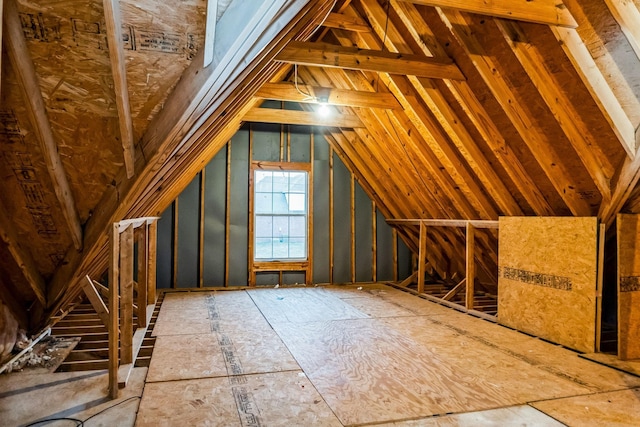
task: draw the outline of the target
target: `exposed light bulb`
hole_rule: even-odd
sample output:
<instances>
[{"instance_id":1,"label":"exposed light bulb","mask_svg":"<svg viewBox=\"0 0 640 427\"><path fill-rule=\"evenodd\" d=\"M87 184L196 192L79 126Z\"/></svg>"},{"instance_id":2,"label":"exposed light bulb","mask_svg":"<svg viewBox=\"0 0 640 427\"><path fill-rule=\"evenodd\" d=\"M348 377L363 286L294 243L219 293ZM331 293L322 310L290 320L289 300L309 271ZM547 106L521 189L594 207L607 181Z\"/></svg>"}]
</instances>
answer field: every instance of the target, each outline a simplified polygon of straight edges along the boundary
<instances>
[{"instance_id":1,"label":"exposed light bulb","mask_svg":"<svg viewBox=\"0 0 640 427\"><path fill-rule=\"evenodd\" d=\"M320 116L325 117L329 116L331 112L331 110L327 104L325 103L320 103L317 111Z\"/></svg>"}]
</instances>

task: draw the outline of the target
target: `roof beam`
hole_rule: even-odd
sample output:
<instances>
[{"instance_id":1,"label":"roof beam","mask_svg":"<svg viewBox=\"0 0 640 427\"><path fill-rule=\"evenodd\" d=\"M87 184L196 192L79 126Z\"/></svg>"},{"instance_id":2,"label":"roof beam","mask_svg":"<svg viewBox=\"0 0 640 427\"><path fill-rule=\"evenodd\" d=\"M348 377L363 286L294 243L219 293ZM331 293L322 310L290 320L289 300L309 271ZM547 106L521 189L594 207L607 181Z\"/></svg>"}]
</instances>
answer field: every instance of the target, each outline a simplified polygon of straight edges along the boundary
<instances>
[{"instance_id":1,"label":"roof beam","mask_svg":"<svg viewBox=\"0 0 640 427\"><path fill-rule=\"evenodd\" d=\"M608 122L630 158L635 158L637 148L640 146L640 133L636 135L636 129L625 111L581 36L575 29L556 27L549 27L553 33L596 103ZM572 3L571 6L583 32L589 31L596 33L577 3ZM604 61L603 68L609 73L614 73L615 65L611 59L599 58ZM606 51L600 38L588 41L596 50L601 52Z\"/></svg>"},{"instance_id":2,"label":"roof beam","mask_svg":"<svg viewBox=\"0 0 640 427\"><path fill-rule=\"evenodd\" d=\"M338 13L330 13L321 26L328 28L333 28L356 32L370 32L371 28L365 22L360 19L342 14Z\"/></svg>"},{"instance_id":3,"label":"roof beam","mask_svg":"<svg viewBox=\"0 0 640 427\"><path fill-rule=\"evenodd\" d=\"M277 55L276 60L281 62L312 66L335 68L342 68L365 71L382 72L432 78L459 80L464 80L465 78L461 71L450 59L434 58L418 55L409 55L364 49L360 49L356 47L345 47L324 43L303 42L293 41Z\"/></svg>"},{"instance_id":4,"label":"roof beam","mask_svg":"<svg viewBox=\"0 0 640 427\"><path fill-rule=\"evenodd\" d=\"M501 133L496 125L485 109L482 102L478 99L472 89L466 81L450 81L444 80L444 84L459 104L493 153L500 164L537 215L552 215L553 211L548 202ZM413 4L397 0L393 0L392 5L414 40L426 55L439 56L446 56L446 52L427 24L423 15L417 10Z\"/></svg>"},{"instance_id":5,"label":"roof beam","mask_svg":"<svg viewBox=\"0 0 640 427\"><path fill-rule=\"evenodd\" d=\"M635 52L639 60L640 58L640 11L633 0L604 0L614 18L619 24L629 43Z\"/></svg>"},{"instance_id":6,"label":"roof beam","mask_svg":"<svg viewBox=\"0 0 640 427\"><path fill-rule=\"evenodd\" d=\"M499 71L501 68L490 56L486 54L485 50L469 29L469 23L461 13L453 10L445 11L438 9L439 15L473 63L486 84L500 104L513 125L536 158L540 166L544 171L558 193L572 213L577 216L591 216L591 209L588 203L577 194L570 171L563 165L553 146L543 132L537 130L528 111L517 101L519 97L511 88Z\"/></svg>"},{"instance_id":7,"label":"roof beam","mask_svg":"<svg viewBox=\"0 0 640 427\"><path fill-rule=\"evenodd\" d=\"M14 0L5 0L3 17L5 30L5 41L11 64L20 83L22 90L26 108L37 137L54 189L75 248L81 250L83 243L83 234L75 203L51 128L35 69L24 36L17 8Z\"/></svg>"},{"instance_id":8,"label":"roof beam","mask_svg":"<svg viewBox=\"0 0 640 427\"><path fill-rule=\"evenodd\" d=\"M500 208L503 214L510 215L523 215L522 211L510 192L496 173L457 115L437 88L434 81L427 79L419 79L409 76L409 80L419 96L423 99L438 121L456 146L457 150L466 161ZM387 48L392 51L407 51L411 48L407 44L392 20L387 23L385 10L378 3L370 2L362 5L380 39L385 41ZM454 162L458 159L458 153L448 145L447 141L438 139L443 153ZM372 38L365 41L369 47L378 42ZM364 34L362 40L366 39Z\"/></svg>"},{"instance_id":9,"label":"roof beam","mask_svg":"<svg viewBox=\"0 0 640 427\"><path fill-rule=\"evenodd\" d=\"M461 11L503 18L563 27L576 28L578 24L561 0L493 0L489 1L485 0L402 0L416 4L437 7L456 9Z\"/></svg>"},{"instance_id":10,"label":"roof beam","mask_svg":"<svg viewBox=\"0 0 640 427\"><path fill-rule=\"evenodd\" d=\"M513 52L542 97L584 165L604 199L608 201L611 197L611 179L615 171L608 158L600 148L571 101L559 84L553 72L547 67L544 55L535 44L530 42L522 27L517 22L496 19L495 22Z\"/></svg>"},{"instance_id":11,"label":"roof beam","mask_svg":"<svg viewBox=\"0 0 640 427\"><path fill-rule=\"evenodd\" d=\"M127 178L131 178L135 173L135 154L133 128L127 85L126 70L126 64L122 39L122 28L119 0L103 0L104 13L105 17L108 45L114 84L116 103L118 114L121 144L122 146Z\"/></svg>"},{"instance_id":12,"label":"roof beam","mask_svg":"<svg viewBox=\"0 0 640 427\"><path fill-rule=\"evenodd\" d=\"M49 310L54 311L73 298L86 274L93 275L101 274L108 265L107 230L110 223L126 217L149 216L162 211L171 201L166 198L179 193L189 182L192 169L202 168L227 140L236 131L245 108L261 84L270 79L280 67L272 61L275 56L293 37L307 38L316 27L320 17L328 13L332 2L328 0L263 1L259 8L248 9L237 2L232 3L218 22L218 33L214 60L226 66L202 68L203 51L188 67L161 111L154 119L140 144L146 161L134 180L125 180L121 171L116 179L116 185L106 192L86 227L86 247L82 253L69 252L48 287ZM237 24L243 17L247 25L241 28Z\"/></svg>"},{"instance_id":13,"label":"roof beam","mask_svg":"<svg viewBox=\"0 0 640 427\"><path fill-rule=\"evenodd\" d=\"M0 203L0 237L4 242L23 275L39 302L46 307L45 283L37 268L35 263L29 251L21 246L19 237L15 229L15 225L11 222L3 206Z\"/></svg>"},{"instance_id":14,"label":"roof beam","mask_svg":"<svg viewBox=\"0 0 640 427\"><path fill-rule=\"evenodd\" d=\"M268 83L262 86L256 94L256 97L275 100L308 103L316 103L319 99L326 98L326 102L333 105L367 108L400 109L401 107L396 98L390 93L371 92L340 89L307 85L282 82L283 83Z\"/></svg>"},{"instance_id":15,"label":"roof beam","mask_svg":"<svg viewBox=\"0 0 640 427\"><path fill-rule=\"evenodd\" d=\"M337 114L333 111L329 117L322 117L319 113L303 111L286 110L267 108L253 108L244 115L243 121L254 122L317 126L348 128L362 128L364 125L357 116L346 114Z\"/></svg>"}]
</instances>

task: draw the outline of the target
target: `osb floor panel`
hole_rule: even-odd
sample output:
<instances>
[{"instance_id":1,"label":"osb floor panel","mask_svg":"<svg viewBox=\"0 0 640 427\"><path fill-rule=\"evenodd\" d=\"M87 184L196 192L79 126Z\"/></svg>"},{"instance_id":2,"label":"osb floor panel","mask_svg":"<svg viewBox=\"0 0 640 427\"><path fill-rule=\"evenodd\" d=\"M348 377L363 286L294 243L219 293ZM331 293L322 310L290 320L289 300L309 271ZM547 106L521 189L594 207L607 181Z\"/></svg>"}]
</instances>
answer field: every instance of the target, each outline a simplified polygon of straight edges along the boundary
<instances>
[{"instance_id":1,"label":"osb floor panel","mask_svg":"<svg viewBox=\"0 0 640 427\"><path fill-rule=\"evenodd\" d=\"M263 289L167 294L154 330L157 339L137 419L136 426L167 425L282 426L305 425L330 426L372 424L411 426L524 425L528 426L587 425L637 425L640 418L640 378L579 357L575 352L486 321L477 319L384 285ZM605 408L613 408L601 419L597 414Z\"/></svg>"},{"instance_id":2,"label":"osb floor panel","mask_svg":"<svg viewBox=\"0 0 640 427\"><path fill-rule=\"evenodd\" d=\"M15 373L0 376L0 426L21 426L38 421L43 421L40 425L55 426L76 425L71 421L43 422L53 418L73 418L85 421L90 417L86 427L109 426L125 427L134 425L146 374L148 368L134 368L127 387L120 391L120 397L116 400L111 400L107 397L108 377L106 370L47 374L33 374Z\"/></svg>"}]
</instances>

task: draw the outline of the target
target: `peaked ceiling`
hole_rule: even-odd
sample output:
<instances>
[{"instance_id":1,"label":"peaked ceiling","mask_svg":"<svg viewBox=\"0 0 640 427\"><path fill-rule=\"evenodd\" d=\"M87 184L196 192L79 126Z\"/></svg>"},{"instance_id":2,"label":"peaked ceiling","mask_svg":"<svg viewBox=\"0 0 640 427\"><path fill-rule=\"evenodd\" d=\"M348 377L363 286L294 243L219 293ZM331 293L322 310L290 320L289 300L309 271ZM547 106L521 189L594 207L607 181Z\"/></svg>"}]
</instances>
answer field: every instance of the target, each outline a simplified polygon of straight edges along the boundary
<instances>
[{"instance_id":1,"label":"peaked ceiling","mask_svg":"<svg viewBox=\"0 0 640 427\"><path fill-rule=\"evenodd\" d=\"M313 111L313 100L328 98L335 113L324 135L387 218L497 219L499 215L556 215L597 216L609 226L620 211L640 212L639 170L640 116L640 0L433 0L337 0L257 1L250 11L239 0L218 2L213 64L203 69L207 1L111 0L82 2L21 0L4 0L0 138L0 172L4 181L0 193L0 295L25 322L27 309L34 322L47 317L73 297L84 274L99 277L107 267L107 225L122 218L160 214L246 120L320 124L314 115L299 111L286 115L258 107L263 99L296 101ZM465 243L462 233L437 229L430 234L430 264L443 275L461 268L456 255ZM496 257L495 236L489 233L480 240L486 281L491 283ZM401 230L409 246L415 247L415 230Z\"/></svg>"}]
</instances>

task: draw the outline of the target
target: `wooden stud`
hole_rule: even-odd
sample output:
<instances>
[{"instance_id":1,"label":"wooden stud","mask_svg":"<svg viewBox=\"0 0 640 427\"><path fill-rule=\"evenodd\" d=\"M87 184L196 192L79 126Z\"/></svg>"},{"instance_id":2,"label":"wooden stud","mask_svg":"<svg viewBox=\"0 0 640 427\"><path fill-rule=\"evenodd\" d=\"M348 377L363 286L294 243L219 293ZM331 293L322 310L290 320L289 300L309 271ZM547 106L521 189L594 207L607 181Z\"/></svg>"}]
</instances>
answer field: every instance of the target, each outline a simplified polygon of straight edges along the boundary
<instances>
[{"instance_id":1,"label":"wooden stud","mask_svg":"<svg viewBox=\"0 0 640 427\"><path fill-rule=\"evenodd\" d=\"M322 67L339 68L366 71L396 73L401 72L407 75L413 75L421 77L460 80L464 80L464 76L458 67L449 58L436 58L417 55L410 55L363 49L352 47L346 47L318 42L307 42L293 41L276 56L276 61L301 65Z\"/></svg>"},{"instance_id":2,"label":"wooden stud","mask_svg":"<svg viewBox=\"0 0 640 427\"><path fill-rule=\"evenodd\" d=\"M218 7L218 0L207 0L205 27L204 55L203 62L203 68L205 68L213 62L214 56L216 26Z\"/></svg>"},{"instance_id":3,"label":"wooden stud","mask_svg":"<svg viewBox=\"0 0 640 427\"><path fill-rule=\"evenodd\" d=\"M109 278L109 367L109 396L113 399L118 398L118 383L119 349L120 315L119 307L120 289L119 283L120 275L120 236L117 223L113 223L109 235L109 268L108 272Z\"/></svg>"},{"instance_id":4,"label":"wooden stud","mask_svg":"<svg viewBox=\"0 0 640 427\"><path fill-rule=\"evenodd\" d=\"M312 112L289 110L283 110L268 108L253 108L247 112L243 118L244 121L251 122L287 124L313 126L326 126L352 128L363 128L364 125L360 119L353 115L341 114L333 113L330 120L322 117L316 113Z\"/></svg>"},{"instance_id":5,"label":"wooden stud","mask_svg":"<svg viewBox=\"0 0 640 427\"><path fill-rule=\"evenodd\" d=\"M356 282L356 246L355 225L356 221L355 194L355 178L353 172L350 175L350 255L351 261L350 266L351 280L352 284Z\"/></svg>"},{"instance_id":6,"label":"wooden stud","mask_svg":"<svg viewBox=\"0 0 640 427\"><path fill-rule=\"evenodd\" d=\"M172 267L171 288L177 288L178 266L178 252L179 226L179 198L176 198L173 204L172 242Z\"/></svg>"},{"instance_id":7,"label":"wooden stud","mask_svg":"<svg viewBox=\"0 0 640 427\"><path fill-rule=\"evenodd\" d=\"M595 331L596 335L595 340L595 352L598 353L600 352L602 325L602 295L604 283L604 267L605 255L606 233L606 224L599 224L598 245L598 251L597 260L598 268L596 288L596 318L595 320L596 324Z\"/></svg>"},{"instance_id":8,"label":"wooden stud","mask_svg":"<svg viewBox=\"0 0 640 427\"><path fill-rule=\"evenodd\" d=\"M198 287L202 288L204 285L204 246L205 224L205 202L206 190L205 186L206 178L206 168L203 168L199 175L199 212L198 221L199 225L198 238Z\"/></svg>"},{"instance_id":9,"label":"wooden stud","mask_svg":"<svg viewBox=\"0 0 640 427\"><path fill-rule=\"evenodd\" d=\"M471 223L467 223L466 230L466 290L465 305L468 310L472 310L474 307L474 300L476 271L475 262L475 228Z\"/></svg>"},{"instance_id":10,"label":"wooden stud","mask_svg":"<svg viewBox=\"0 0 640 427\"><path fill-rule=\"evenodd\" d=\"M313 281L314 249L314 201L314 183L315 155L314 151L315 147L315 139L314 129L310 127L310 141L309 145L310 149L310 166L308 184L308 233L308 259L309 265L306 276L306 284L311 285Z\"/></svg>"},{"instance_id":11,"label":"wooden stud","mask_svg":"<svg viewBox=\"0 0 640 427\"><path fill-rule=\"evenodd\" d=\"M493 0L489 2L485 0L403 0L416 4L446 8L456 9L467 12L504 18L555 26L562 26L572 28L576 28L578 24L561 0L539 0L535 1L527 0Z\"/></svg>"},{"instance_id":12,"label":"wooden stud","mask_svg":"<svg viewBox=\"0 0 640 427\"><path fill-rule=\"evenodd\" d=\"M306 85L299 83L297 90L295 84L284 82L278 83L268 83L262 86L258 91L255 96L260 98L305 103L318 103L318 98L322 95L327 96L327 103L338 106L348 106L366 108L400 109L401 107L397 100L392 94L383 92L375 92L359 91Z\"/></svg>"},{"instance_id":13,"label":"wooden stud","mask_svg":"<svg viewBox=\"0 0 640 427\"><path fill-rule=\"evenodd\" d=\"M3 0L0 0L0 81L2 81L1 77L2 61L2 48L3 42L2 44L3 32L3 20L4 20L2 15L4 15L4 5Z\"/></svg>"},{"instance_id":14,"label":"wooden stud","mask_svg":"<svg viewBox=\"0 0 640 427\"><path fill-rule=\"evenodd\" d=\"M18 79L23 93L24 103L39 143L52 183L59 204L76 250L80 250L83 245L83 234L79 217L73 196L51 127L47 114L46 108L34 66L25 39L15 0L5 0L3 17L5 46L8 52L10 61Z\"/></svg>"},{"instance_id":15,"label":"wooden stud","mask_svg":"<svg viewBox=\"0 0 640 427\"><path fill-rule=\"evenodd\" d=\"M157 270L157 221L153 221L147 225L147 230L148 234L147 241L148 247L147 251L148 255L147 280L148 285L147 294L148 299L147 304L156 304Z\"/></svg>"},{"instance_id":16,"label":"wooden stud","mask_svg":"<svg viewBox=\"0 0 640 427\"><path fill-rule=\"evenodd\" d=\"M376 205L375 201L372 201L372 281L377 283L377 212Z\"/></svg>"},{"instance_id":17,"label":"wooden stud","mask_svg":"<svg viewBox=\"0 0 640 427\"><path fill-rule=\"evenodd\" d=\"M90 277L86 276L87 281L84 286L83 290L93 308L104 325L107 329L109 326L109 311L106 306L95 287Z\"/></svg>"},{"instance_id":18,"label":"wooden stud","mask_svg":"<svg viewBox=\"0 0 640 427\"><path fill-rule=\"evenodd\" d=\"M136 268L137 272L137 307L138 327L145 328L147 327L148 320L146 317L148 298L149 281L148 272L148 228L147 224L145 224L135 229L134 236L137 246Z\"/></svg>"},{"instance_id":19,"label":"wooden stud","mask_svg":"<svg viewBox=\"0 0 640 427\"><path fill-rule=\"evenodd\" d=\"M334 200L334 151L332 147L329 150L329 264L330 262L329 270L329 283L334 284L334 254L335 256L334 247Z\"/></svg>"},{"instance_id":20,"label":"wooden stud","mask_svg":"<svg viewBox=\"0 0 640 427\"><path fill-rule=\"evenodd\" d=\"M253 152L254 138L253 126L250 123L249 128L249 160L248 192L249 196L248 213L248 258L248 270L249 274L248 279L248 285L255 288L256 284L255 263L255 237L254 233L255 227L255 220L254 199L255 192L254 185L255 171L253 164L251 153Z\"/></svg>"},{"instance_id":21,"label":"wooden stud","mask_svg":"<svg viewBox=\"0 0 640 427\"><path fill-rule=\"evenodd\" d=\"M0 238L5 244L11 256L17 265L37 300L45 307L47 304L45 291L46 287L45 282L38 270L35 261L28 250L21 244L21 240L14 225L9 218L4 206L0 203Z\"/></svg>"},{"instance_id":22,"label":"wooden stud","mask_svg":"<svg viewBox=\"0 0 640 427\"><path fill-rule=\"evenodd\" d=\"M445 301L449 301L455 297L458 293L464 289L465 289L467 283L466 278L462 280L457 284L457 285L448 292L441 298Z\"/></svg>"},{"instance_id":23,"label":"wooden stud","mask_svg":"<svg viewBox=\"0 0 640 427\"><path fill-rule=\"evenodd\" d=\"M421 221L419 231L419 248L417 264L418 264L417 269L418 272L417 277L417 291L420 293L424 293L425 276L427 257L426 253L427 251L427 228L426 224Z\"/></svg>"},{"instance_id":24,"label":"wooden stud","mask_svg":"<svg viewBox=\"0 0 640 427\"><path fill-rule=\"evenodd\" d=\"M279 149L279 161L282 162L284 161L284 133L285 135L284 128L285 124L280 124L280 128L279 141L280 145Z\"/></svg>"},{"instance_id":25,"label":"wooden stud","mask_svg":"<svg viewBox=\"0 0 640 427\"><path fill-rule=\"evenodd\" d=\"M104 13L105 19L108 45L114 84L115 96L119 125L121 142L123 153L126 173L128 178L134 177L135 172L135 153L133 127L127 84L126 69L126 62L124 52L122 32L122 25L119 0L103 0Z\"/></svg>"},{"instance_id":26,"label":"wooden stud","mask_svg":"<svg viewBox=\"0 0 640 427\"><path fill-rule=\"evenodd\" d=\"M393 271L393 282L397 282L399 278L398 269L399 269L398 260L398 236L397 231L394 227L392 230L392 239L393 245L392 249Z\"/></svg>"},{"instance_id":27,"label":"wooden stud","mask_svg":"<svg viewBox=\"0 0 640 427\"><path fill-rule=\"evenodd\" d=\"M229 257L230 249L230 210L231 194L230 196L231 188L231 141L228 141L226 145L227 150L226 167L226 188L225 211L225 271L224 286L229 287L229 275L230 261Z\"/></svg>"},{"instance_id":28,"label":"wooden stud","mask_svg":"<svg viewBox=\"0 0 640 427\"><path fill-rule=\"evenodd\" d=\"M291 132L290 125L287 125L287 162L291 162Z\"/></svg>"},{"instance_id":29,"label":"wooden stud","mask_svg":"<svg viewBox=\"0 0 640 427\"><path fill-rule=\"evenodd\" d=\"M120 287L120 301L121 317L120 326L121 330L120 345L120 364L127 364L133 362L133 350L132 346L133 334L133 268L134 264L133 253L133 227L129 226L125 231L120 234L120 277L119 281Z\"/></svg>"}]
</instances>

